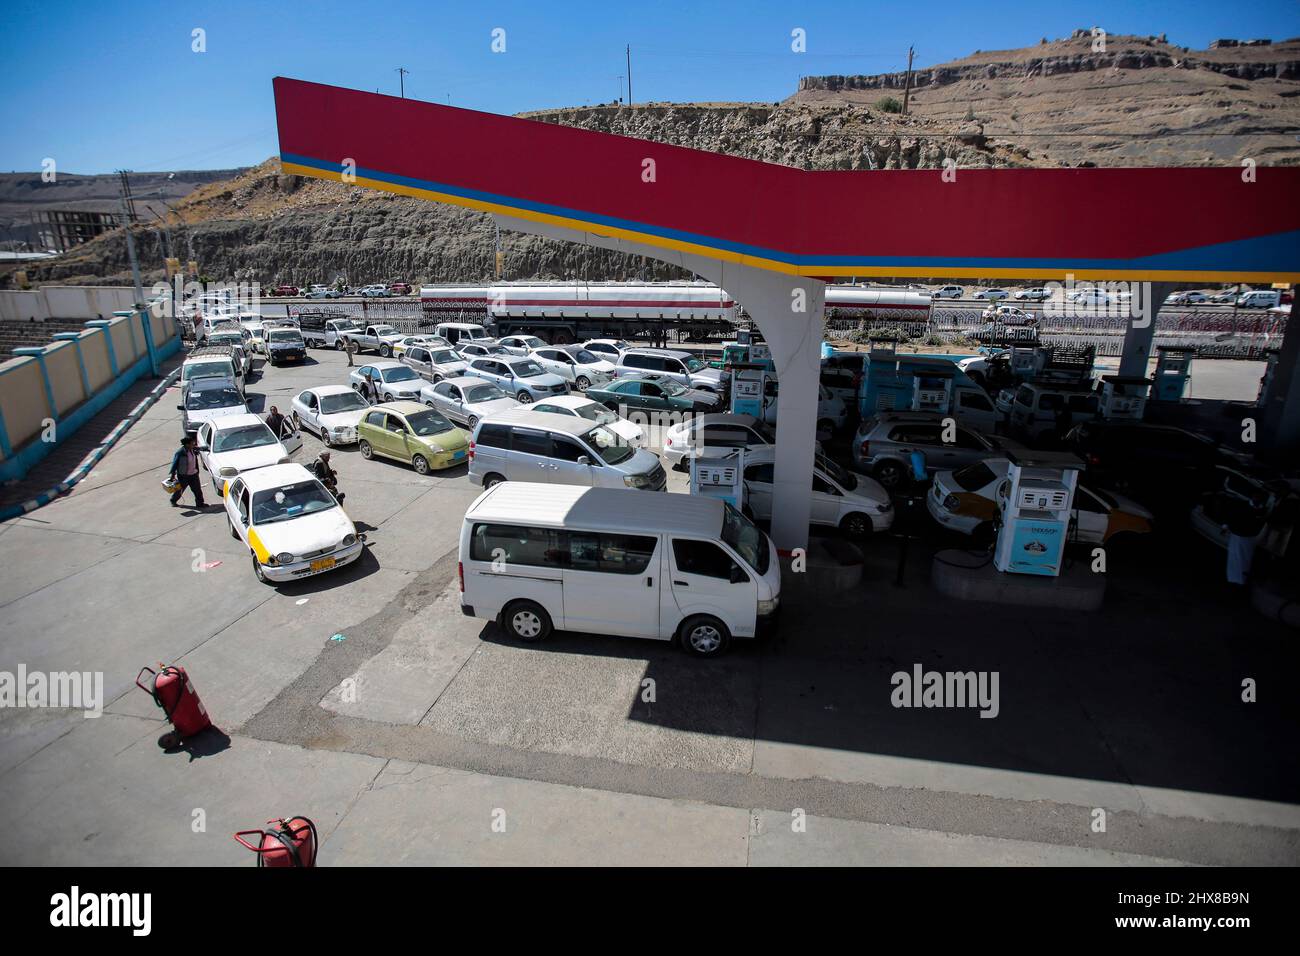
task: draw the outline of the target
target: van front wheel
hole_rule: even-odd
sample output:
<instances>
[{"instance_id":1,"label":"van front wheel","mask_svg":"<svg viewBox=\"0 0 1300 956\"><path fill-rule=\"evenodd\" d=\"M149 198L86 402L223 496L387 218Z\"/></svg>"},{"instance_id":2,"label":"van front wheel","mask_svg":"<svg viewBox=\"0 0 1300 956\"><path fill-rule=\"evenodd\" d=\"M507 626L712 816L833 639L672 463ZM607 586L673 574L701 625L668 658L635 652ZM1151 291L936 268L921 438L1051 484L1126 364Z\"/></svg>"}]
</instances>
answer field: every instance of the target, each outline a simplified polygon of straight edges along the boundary
<instances>
[{"instance_id":1,"label":"van front wheel","mask_svg":"<svg viewBox=\"0 0 1300 956\"><path fill-rule=\"evenodd\" d=\"M552 621L543 607L533 601L521 600L508 604L502 611L501 624L510 635L525 643L535 643L544 640L552 632Z\"/></svg>"},{"instance_id":2,"label":"van front wheel","mask_svg":"<svg viewBox=\"0 0 1300 956\"><path fill-rule=\"evenodd\" d=\"M679 637L682 648L692 656L703 657L716 657L721 655L729 645L730 637L727 627L719 620L711 616L702 615L687 619L680 628Z\"/></svg>"}]
</instances>

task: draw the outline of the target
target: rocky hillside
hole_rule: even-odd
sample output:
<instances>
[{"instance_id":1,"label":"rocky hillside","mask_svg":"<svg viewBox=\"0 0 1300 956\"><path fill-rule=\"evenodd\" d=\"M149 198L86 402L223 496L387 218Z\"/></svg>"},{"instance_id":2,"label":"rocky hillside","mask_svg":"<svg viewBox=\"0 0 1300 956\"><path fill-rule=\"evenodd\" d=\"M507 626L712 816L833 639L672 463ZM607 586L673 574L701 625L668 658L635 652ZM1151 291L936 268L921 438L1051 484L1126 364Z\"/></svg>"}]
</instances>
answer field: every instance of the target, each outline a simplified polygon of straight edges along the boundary
<instances>
[{"instance_id":1,"label":"rocky hillside","mask_svg":"<svg viewBox=\"0 0 1300 956\"><path fill-rule=\"evenodd\" d=\"M1261 165L1300 164L1300 38L1272 44L1221 40L1202 52L1172 45L1163 37L1106 36L1103 46L1090 30L1077 30L1072 37L1018 50L983 52L955 61L913 71L910 112L947 129L976 123L988 137L1019 145L1037 158L1063 165L1181 165L1254 159ZM792 102L815 106L874 103L887 95L901 99L905 73L804 77Z\"/></svg>"},{"instance_id":2,"label":"rocky hillside","mask_svg":"<svg viewBox=\"0 0 1300 956\"><path fill-rule=\"evenodd\" d=\"M487 215L338 184L281 174L277 160L269 160L234 179L201 186L175 206L168 231L159 225L137 230L136 241L149 283L160 277L167 234L181 259L199 261L203 272L214 279L303 284L345 278L351 285L400 278L415 282L474 281L492 278L495 263L493 226ZM863 105L652 104L633 107L593 107L526 114L530 118L814 169L853 169L939 167L949 156L965 167L1025 164L1028 157L1007 146L988 142L973 128L943 134L924 118L902 118ZM530 236L502 233L507 278L682 278L680 271L660 263ZM121 233L104 236L47 265L27 267L32 282L100 283L129 281L129 265Z\"/></svg>"}]
</instances>

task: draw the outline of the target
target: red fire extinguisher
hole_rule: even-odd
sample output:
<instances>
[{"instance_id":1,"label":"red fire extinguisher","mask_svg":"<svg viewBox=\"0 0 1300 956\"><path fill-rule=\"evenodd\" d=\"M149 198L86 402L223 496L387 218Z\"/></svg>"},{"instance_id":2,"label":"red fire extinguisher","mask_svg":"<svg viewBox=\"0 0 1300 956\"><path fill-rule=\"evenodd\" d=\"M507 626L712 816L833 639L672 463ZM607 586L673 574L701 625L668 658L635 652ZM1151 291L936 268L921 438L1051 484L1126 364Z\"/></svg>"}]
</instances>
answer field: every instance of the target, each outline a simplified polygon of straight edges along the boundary
<instances>
[{"instance_id":1,"label":"red fire extinguisher","mask_svg":"<svg viewBox=\"0 0 1300 956\"><path fill-rule=\"evenodd\" d=\"M243 831L234 834L234 839L242 845L256 853L259 867L315 867L318 842L317 831L313 821L303 816L294 816L286 820L282 819L268 821L268 829ZM258 837L258 843L249 842L248 837Z\"/></svg>"},{"instance_id":2,"label":"red fire extinguisher","mask_svg":"<svg viewBox=\"0 0 1300 956\"><path fill-rule=\"evenodd\" d=\"M143 668L137 678L137 686L151 695L154 701L164 712L165 718L172 723L177 734L183 738L190 737L210 727L212 723L184 668L159 663L157 672L147 667ZM141 679L147 672L150 676L149 686L141 683Z\"/></svg>"}]
</instances>

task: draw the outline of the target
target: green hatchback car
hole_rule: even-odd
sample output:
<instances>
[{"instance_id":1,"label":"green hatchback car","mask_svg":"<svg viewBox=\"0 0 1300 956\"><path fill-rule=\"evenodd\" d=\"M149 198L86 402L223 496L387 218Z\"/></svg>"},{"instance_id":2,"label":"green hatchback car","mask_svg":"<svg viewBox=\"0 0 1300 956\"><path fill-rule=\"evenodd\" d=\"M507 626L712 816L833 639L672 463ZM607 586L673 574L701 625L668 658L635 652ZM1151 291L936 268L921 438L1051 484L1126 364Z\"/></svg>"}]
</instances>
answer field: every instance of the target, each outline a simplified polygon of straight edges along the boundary
<instances>
[{"instance_id":1,"label":"green hatchback car","mask_svg":"<svg viewBox=\"0 0 1300 956\"><path fill-rule=\"evenodd\" d=\"M369 459L380 456L408 463L421 475L468 462L469 435L436 411L412 400L374 405L364 416L358 426L359 447L363 457Z\"/></svg>"}]
</instances>

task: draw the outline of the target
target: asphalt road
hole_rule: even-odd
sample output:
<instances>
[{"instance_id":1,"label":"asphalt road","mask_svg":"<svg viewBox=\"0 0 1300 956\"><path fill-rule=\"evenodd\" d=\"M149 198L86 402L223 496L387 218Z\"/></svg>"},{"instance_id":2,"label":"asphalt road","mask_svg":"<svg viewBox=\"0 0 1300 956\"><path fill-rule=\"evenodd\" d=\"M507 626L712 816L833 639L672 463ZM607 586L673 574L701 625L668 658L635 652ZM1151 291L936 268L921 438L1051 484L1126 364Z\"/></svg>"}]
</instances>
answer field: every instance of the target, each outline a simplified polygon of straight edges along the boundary
<instances>
[{"instance_id":1,"label":"asphalt road","mask_svg":"<svg viewBox=\"0 0 1300 956\"><path fill-rule=\"evenodd\" d=\"M220 510L171 509L158 485L180 433L179 412L164 398L70 497L0 527L0 671L103 671L106 712L91 720L70 709L0 709L0 796L11 824L0 834L0 863L252 864L228 834L282 813L307 813L322 827L322 864L419 863L899 863L1114 865L1129 863L1294 864L1300 861L1300 759L1294 747L1300 712L1288 682L1298 663L1294 637L1237 605L1222 584L1222 554L1171 529L1156 548L1115 560L1104 610L1081 616L939 602L929 585L928 554L953 543L928 532L911 544L902 587L896 586L901 540L885 535L868 543L865 582L851 593L825 593L811 580L790 578L780 632L717 661L701 663L657 642L563 633L535 648L512 644L492 625L458 613L454 553L462 514L477 492L459 467L430 477L341 448L334 456L350 514L371 536L366 557L343 571L272 589L257 583ZM161 713L132 683L140 667L161 660L186 665L217 726L178 753L160 751ZM1002 698L996 720L967 709L894 708L890 675L919 663L928 669L998 671ZM345 382L344 357L316 350L304 368L266 369L248 388L259 412L312 384ZM1244 678L1259 682L1258 703L1240 700ZM297 460L313 458L319 445L309 436Z\"/></svg>"}]
</instances>

